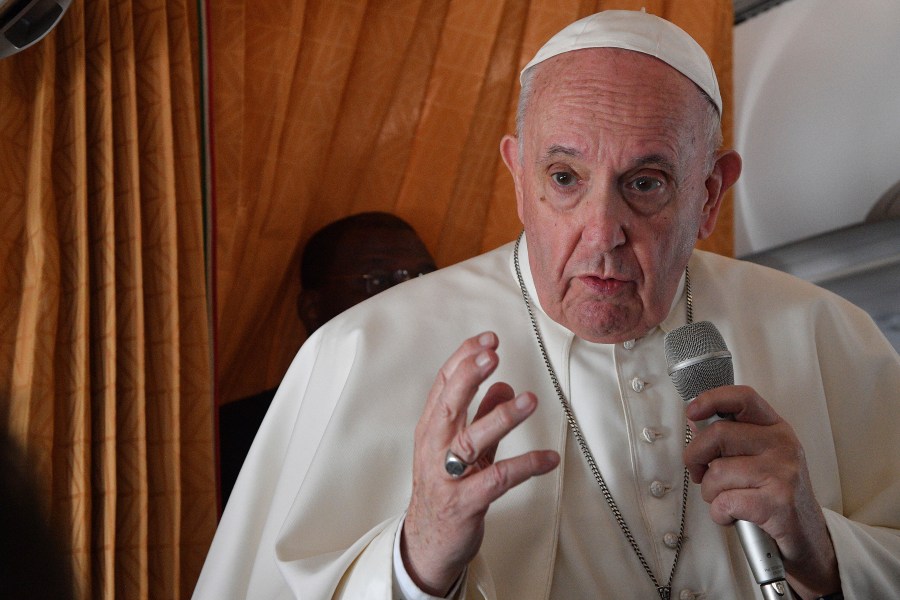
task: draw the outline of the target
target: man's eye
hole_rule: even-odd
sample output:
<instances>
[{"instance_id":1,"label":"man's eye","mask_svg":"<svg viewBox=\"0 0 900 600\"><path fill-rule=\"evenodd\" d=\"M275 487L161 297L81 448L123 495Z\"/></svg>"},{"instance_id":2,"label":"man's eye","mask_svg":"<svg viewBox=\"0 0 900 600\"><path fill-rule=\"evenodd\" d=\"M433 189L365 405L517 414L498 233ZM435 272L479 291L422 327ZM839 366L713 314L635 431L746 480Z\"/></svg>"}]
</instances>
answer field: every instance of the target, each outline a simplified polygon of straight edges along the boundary
<instances>
[{"instance_id":1,"label":"man's eye","mask_svg":"<svg viewBox=\"0 0 900 600\"><path fill-rule=\"evenodd\" d=\"M637 177L631 184L631 187L635 190L639 192L645 193L654 191L662 187L662 183L660 180L647 176Z\"/></svg>"},{"instance_id":2,"label":"man's eye","mask_svg":"<svg viewBox=\"0 0 900 600\"><path fill-rule=\"evenodd\" d=\"M574 174L567 172L557 172L552 174L551 173L551 177L556 184L563 187L569 187L574 185L578 182Z\"/></svg>"}]
</instances>

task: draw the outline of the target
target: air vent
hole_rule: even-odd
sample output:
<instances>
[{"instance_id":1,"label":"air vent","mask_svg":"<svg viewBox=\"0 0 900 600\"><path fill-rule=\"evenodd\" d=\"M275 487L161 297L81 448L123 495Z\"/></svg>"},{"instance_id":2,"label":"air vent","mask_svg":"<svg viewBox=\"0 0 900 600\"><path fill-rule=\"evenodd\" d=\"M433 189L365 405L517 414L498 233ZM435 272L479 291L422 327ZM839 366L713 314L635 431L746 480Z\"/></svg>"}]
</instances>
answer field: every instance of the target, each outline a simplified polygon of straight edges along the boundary
<instances>
[{"instance_id":1,"label":"air vent","mask_svg":"<svg viewBox=\"0 0 900 600\"><path fill-rule=\"evenodd\" d=\"M774 7L787 1L788 0L734 0L734 24L737 25Z\"/></svg>"}]
</instances>

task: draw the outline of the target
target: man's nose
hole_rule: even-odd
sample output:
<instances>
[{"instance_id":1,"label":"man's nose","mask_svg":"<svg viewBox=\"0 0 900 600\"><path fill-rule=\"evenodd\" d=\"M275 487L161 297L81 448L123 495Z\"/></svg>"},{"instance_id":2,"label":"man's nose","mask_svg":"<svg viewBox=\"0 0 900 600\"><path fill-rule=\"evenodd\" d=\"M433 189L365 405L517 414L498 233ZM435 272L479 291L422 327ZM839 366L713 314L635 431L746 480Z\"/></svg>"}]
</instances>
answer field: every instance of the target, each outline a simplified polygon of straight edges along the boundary
<instances>
[{"instance_id":1,"label":"man's nose","mask_svg":"<svg viewBox=\"0 0 900 600\"><path fill-rule=\"evenodd\" d=\"M625 243L626 239L625 227L626 211L621 200L612 193L603 192L584 204L582 239L596 250L603 252L609 251Z\"/></svg>"}]
</instances>

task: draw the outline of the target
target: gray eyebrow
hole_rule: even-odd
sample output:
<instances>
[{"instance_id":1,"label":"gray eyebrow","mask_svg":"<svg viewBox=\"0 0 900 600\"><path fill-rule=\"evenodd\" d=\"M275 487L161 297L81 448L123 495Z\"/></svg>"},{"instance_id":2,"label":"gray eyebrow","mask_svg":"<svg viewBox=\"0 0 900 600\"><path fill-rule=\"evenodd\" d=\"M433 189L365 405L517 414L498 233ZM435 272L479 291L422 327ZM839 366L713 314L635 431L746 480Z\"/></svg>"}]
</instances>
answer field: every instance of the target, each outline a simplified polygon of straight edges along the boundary
<instances>
[{"instance_id":1,"label":"gray eyebrow","mask_svg":"<svg viewBox=\"0 0 900 600\"><path fill-rule=\"evenodd\" d=\"M639 157L633 161L633 167L646 166L656 166L667 170L672 173L676 173L676 166L669 159L662 155L654 153ZM569 156L575 158L582 158L584 153L574 148L557 144L550 146L544 154L540 158L539 163L549 162L554 156L561 155Z\"/></svg>"},{"instance_id":2,"label":"gray eyebrow","mask_svg":"<svg viewBox=\"0 0 900 600\"><path fill-rule=\"evenodd\" d=\"M651 165L660 166L673 173L676 173L676 166L669 160L663 156L658 154L652 154L637 158L634 164L640 166Z\"/></svg>"},{"instance_id":3,"label":"gray eyebrow","mask_svg":"<svg viewBox=\"0 0 900 600\"><path fill-rule=\"evenodd\" d=\"M547 150L541 157L540 162L545 162L549 160L554 156L560 154L577 158L584 156L580 151L570 147L555 144L550 146Z\"/></svg>"}]
</instances>

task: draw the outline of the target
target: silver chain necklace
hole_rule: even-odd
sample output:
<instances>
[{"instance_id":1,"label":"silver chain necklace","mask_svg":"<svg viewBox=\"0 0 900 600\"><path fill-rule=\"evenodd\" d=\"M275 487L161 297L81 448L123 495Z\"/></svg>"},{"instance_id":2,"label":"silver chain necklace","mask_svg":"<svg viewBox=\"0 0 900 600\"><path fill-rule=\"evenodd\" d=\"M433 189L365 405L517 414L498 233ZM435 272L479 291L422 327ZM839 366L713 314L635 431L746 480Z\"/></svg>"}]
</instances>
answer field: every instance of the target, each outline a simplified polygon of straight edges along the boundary
<instances>
[{"instance_id":1,"label":"silver chain necklace","mask_svg":"<svg viewBox=\"0 0 900 600\"><path fill-rule=\"evenodd\" d=\"M672 583L684 541L685 520L688 494L689 476L687 468L684 469L680 525L674 560L665 586L660 584L639 547L599 470L575 417L574 413L562 390L561 386L549 359L528 294L522 275L519 258L519 249L524 231L517 238L514 249L514 262L516 273L525 305L530 318L540 351L554 388L560 401L570 429L585 458L588 465L612 513L622 532L657 591L661 600L670 600ZM685 274L686 315L688 324L693 321L692 299L689 272L686 266ZM685 446L691 441L690 428L685 426Z\"/></svg>"}]
</instances>

